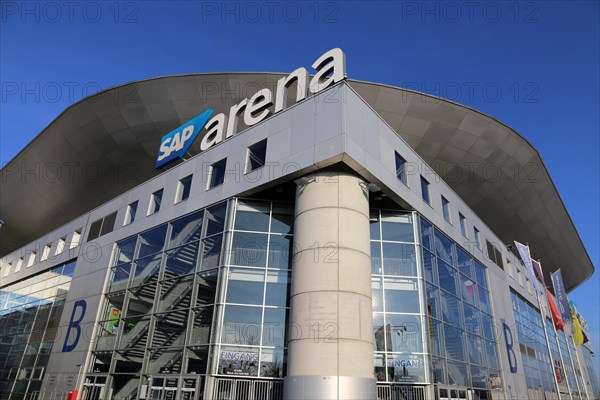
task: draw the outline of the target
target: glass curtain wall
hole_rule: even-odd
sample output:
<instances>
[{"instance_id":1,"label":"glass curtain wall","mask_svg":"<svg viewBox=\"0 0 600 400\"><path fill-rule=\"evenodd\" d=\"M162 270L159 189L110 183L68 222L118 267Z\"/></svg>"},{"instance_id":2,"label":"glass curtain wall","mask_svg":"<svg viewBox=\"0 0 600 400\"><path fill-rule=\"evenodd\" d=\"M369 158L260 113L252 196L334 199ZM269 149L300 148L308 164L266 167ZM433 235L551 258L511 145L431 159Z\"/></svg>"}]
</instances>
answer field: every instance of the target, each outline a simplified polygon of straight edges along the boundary
<instances>
[{"instance_id":1,"label":"glass curtain wall","mask_svg":"<svg viewBox=\"0 0 600 400\"><path fill-rule=\"evenodd\" d=\"M430 356L431 382L436 384L473 388L479 398L489 397L489 390L501 390L502 386L499 359L487 279L485 267L461 247L447 237L436 227L421 217L419 221L422 261L425 281L426 323L426 335Z\"/></svg>"},{"instance_id":2,"label":"glass curtain wall","mask_svg":"<svg viewBox=\"0 0 600 400\"><path fill-rule=\"evenodd\" d=\"M23 399L35 398L40 390L54 342L75 266L74 260L25 280L0 288L0 399Z\"/></svg>"},{"instance_id":3,"label":"glass curtain wall","mask_svg":"<svg viewBox=\"0 0 600 400\"><path fill-rule=\"evenodd\" d=\"M558 372L551 363L546 340L544 336L541 316L539 310L522 297L515 292L511 290L512 303L515 317L520 352L525 374L526 383L530 392L534 391L539 393L540 396L546 396L549 398L557 398L557 392L553 374ZM553 340L553 335L549 337Z\"/></svg>"},{"instance_id":4,"label":"glass curtain wall","mask_svg":"<svg viewBox=\"0 0 600 400\"><path fill-rule=\"evenodd\" d=\"M397 211L371 210L371 240L373 307L373 333L375 374L378 382L415 385L432 383L473 389L480 398L487 397L490 389L501 389L501 374L485 267L426 220L415 213Z\"/></svg>"},{"instance_id":5,"label":"glass curtain wall","mask_svg":"<svg viewBox=\"0 0 600 400\"><path fill-rule=\"evenodd\" d=\"M218 345L214 359L216 374L226 376L273 378L284 378L286 369L286 327L289 311L289 292L294 211L293 205L266 201L246 200L238 199L235 203L235 213L229 238L230 249L227 253L226 265L223 269L223 292L220 298Z\"/></svg>"},{"instance_id":6,"label":"glass curtain wall","mask_svg":"<svg viewBox=\"0 0 600 400\"><path fill-rule=\"evenodd\" d=\"M104 316L98 324L98 335L89 374L110 374L108 387L112 387L112 398L128 398L136 395L140 383L147 384L148 377L160 374L192 374L202 377L198 387L194 389L202 393L210 350L214 308L226 225L227 201L201 210L116 243L116 251L106 298ZM184 378L181 385L187 385Z\"/></svg>"}]
</instances>

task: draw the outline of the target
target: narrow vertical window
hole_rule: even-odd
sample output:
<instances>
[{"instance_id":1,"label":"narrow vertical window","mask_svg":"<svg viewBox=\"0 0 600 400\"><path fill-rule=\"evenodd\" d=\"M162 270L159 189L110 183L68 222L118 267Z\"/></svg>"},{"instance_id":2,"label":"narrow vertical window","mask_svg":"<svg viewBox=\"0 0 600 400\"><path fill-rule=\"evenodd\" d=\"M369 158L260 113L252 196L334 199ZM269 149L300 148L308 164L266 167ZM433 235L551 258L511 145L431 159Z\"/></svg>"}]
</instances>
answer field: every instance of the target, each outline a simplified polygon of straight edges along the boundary
<instances>
[{"instance_id":1,"label":"narrow vertical window","mask_svg":"<svg viewBox=\"0 0 600 400\"><path fill-rule=\"evenodd\" d=\"M226 168L226 158L216 162L209 167L208 176L208 185L207 189L211 189L224 183L225 172Z\"/></svg>"},{"instance_id":2,"label":"narrow vertical window","mask_svg":"<svg viewBox=\"0 0 600 400\"><path fill-rule=\"evenodd\" d=\"M475 227L473 227L474 234L474 238L477 248L481 249L480 231Z\"/></svg>"},{"instance_id":3,"label":"narrow vertical window","mask_svg":"<svg viewBox=\"0 0 600 400\"><path fill-rule=\"evenodd\" d=\"M249 147L248 147L246 164L246 168L245 172L247 173L262 167L266 164L266 158L267 140L265 139Z\"/></svg>"},{"instance_id":4,"label":"narrow vertical window","mask_svg":"<svg viewBox=\"0 0 600 400\"><path fill-rule=\"evenodd\" d=\"M22 267L23 261L25 260L21 256L17 262L15 269L15 273L20 271Z\"/></svg>"},{"instance_id":5,"label":"narrow vertical window","mask_svg":"<svg viewBox=\"0 0 600 400\"><path fill-rule=\"evenodd\" d=\"M164 189L160 189L152 193L150 201L147 215L150 215L155 213L159 211L161 206Z\"/></svg>"},{"instance_id":6,"label":"narrow vertical window","mask_svg":"<svg viewBox=\"0 0 600 400\"><path fill-rule=\"evenodd\" d=\"M66 235L65 237L61 237L58 242L57 245L55 252L55 255L57 255L63 252L66 242Z\"/></svg>"},{"instance_id":7,"label":"narrow vertical window","mask_svg":"<svg viewBox=\"0 0 600 400\"><path fill-rule=\"evenodd\" d=\"M193 175L190 175L186 177L179 180L176 194L175 203L178 203L183 201L189 198L191 188L192 180Z\"/></svg>"},{"instance_id":8,"label":"narrow vertical window","mask_svg":"<svg viewBox=\"0 0 600 400\"><path fill-rule=\"evenodd\" d=\"M464 237L468 238L466 218L465 217L462 213L459 212L459 220L461 232Z\"/></svg>"},{"instance_id":9,"label":"narrow vertical window","mask_svg":"<svg viewBox=\"0 0 600 400\"><path fill-rule=\"evenodd\" d=\"M72 249L78 246L80 242L81 238L81 234L82 228L79 229L74 231L72 237L70 245L70 249Z\"/></svg>"},{"instance_id":10,"label":"narrow vertical window","mask_svg":"<svg viewBox=\"0 0 600 400\"><path fill-rule=\"evenodd\" d=\"M445 220L451 223L450 206L450 204L448 200L443 196L441 196L441 197L443 216Z\"/></svg>"},{"instance_id":11,"label":"narrow vertical window","mask_svg":"<svg viewBox=\"0 0 600 400\"><path fill-rule=\"evenodd\" d=\"M421 187L422 197L424 201L428 204L431 204L430 199L430 184L422 175L421 178Z\"/></svg>"},{"instance_id":12,"label":"narrow vertical window","mask_svg":"<svg viewBox=\"0 0 600 400\"><path fill-rule=\"evenodd\" d=\"M407 184L406 165L406 160L396 152L395 156L396 175L399 180L405 184Z\"/></svg>"},{"instance_id":13,"label":"narrow vertical window","mask_svg":"<svg viewBox=\"0 0 600 400\"><path fill-rule=\"evenodd\" d=\"M134 222L136 216L138 204L138 201L135 201L127 206L125 217L123 225L127 225L133 222Z\"/></svg>"},{"instance_id":14,"label":"narrow vertical window","mask_svg":"<svg viewBox=\"0 0 600 400\"><path fill-rule=\"evenodd\" d=\"M51 244L46 244L48 245L45 245L42 253L40 261L45 261L48 257L50 253L51 248Z\"/></svg>"},{"instance_id":15,"label":"narrow vertical window","mask_svg":"<svg viewBox=\"0 0 600 400\"><path fill-rule=\"evenodd\" d=\"M29 256L26 268L27 268L31 267L34 263L36 258L36 252L31 252Z\"/></svg>"},{"instance_id":16,"label":"narrow vertical window","mask_svg":"<svg viewBox=\"0 0 600 400\"><path fill-rule=\"evenodd\" d=\"M7 277L9 275L11 267L12 267L12 263L7 263L4 269L3 277Z\"/></svg>"}]
</instances>

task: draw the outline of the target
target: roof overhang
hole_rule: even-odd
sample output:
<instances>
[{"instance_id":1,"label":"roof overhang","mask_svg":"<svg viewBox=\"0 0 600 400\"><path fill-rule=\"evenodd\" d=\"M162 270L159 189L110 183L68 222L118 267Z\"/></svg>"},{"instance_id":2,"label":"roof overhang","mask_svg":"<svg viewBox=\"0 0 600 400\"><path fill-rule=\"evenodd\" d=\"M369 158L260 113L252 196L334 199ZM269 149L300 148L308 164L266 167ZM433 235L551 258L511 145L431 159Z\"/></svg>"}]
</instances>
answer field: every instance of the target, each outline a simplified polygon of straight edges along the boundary
<instances>
[{"instance_id":1,"label":"roof overhang","mask_svg":"<svg viewBox=\"0 0 600 400\"><path fill-rule=\"evenodd\" d=\"M218 73L170 76L138 81L106 90L73 104L60 115L0 171L0 217L5 223L0 232L1 256L11 252L160 173L154 166L161 137L208 108L227 114L231 106L263 88L275 89L278 79L286 75L275 73ZM533 257L541 259L545 273L561 268L567 290L572 290L593 274L594 267L558 192L537 150L517 132L493 118L460 104L409 90L368 82L347 80L365 100L453 189L506 244L516 240L529 243ZM188 152L198 154L200 140L196 140Z\"/></svg>"}]
</instances>

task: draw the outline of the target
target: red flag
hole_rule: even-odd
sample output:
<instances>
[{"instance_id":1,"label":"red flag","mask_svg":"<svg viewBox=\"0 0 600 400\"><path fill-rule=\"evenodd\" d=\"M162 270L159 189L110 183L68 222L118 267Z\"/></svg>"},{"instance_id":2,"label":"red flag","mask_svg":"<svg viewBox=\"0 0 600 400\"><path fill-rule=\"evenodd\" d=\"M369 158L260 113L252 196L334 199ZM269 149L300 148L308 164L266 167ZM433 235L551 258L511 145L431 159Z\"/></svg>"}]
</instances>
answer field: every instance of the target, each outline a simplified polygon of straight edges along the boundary
<instances>
[{"instance_id":1,"label":"red flag","mask_svg":"<svg viewBox=\"0 0 600 400\"><path fill-rule=\"evenodd\" d=\"M551 311L553 322L556 330L562 330L564 326L563 322L557 307L554 302L548 289L546 289L546 293L548 301Z\"/></svg>"}]
</instances>

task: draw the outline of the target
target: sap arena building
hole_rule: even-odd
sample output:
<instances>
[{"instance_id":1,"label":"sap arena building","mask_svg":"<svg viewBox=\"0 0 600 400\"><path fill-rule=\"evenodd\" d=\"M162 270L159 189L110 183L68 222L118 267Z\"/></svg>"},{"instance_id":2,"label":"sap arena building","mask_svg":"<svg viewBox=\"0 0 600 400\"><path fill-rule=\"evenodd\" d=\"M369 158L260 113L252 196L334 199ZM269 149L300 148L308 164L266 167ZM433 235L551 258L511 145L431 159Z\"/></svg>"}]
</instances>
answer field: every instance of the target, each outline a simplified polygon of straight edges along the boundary
<instances>
[{"instance_id":1,"label":"sap arena building","mask_svg":"<svg viewBox=\"0 0 600 400\"><path fill-rule=\"evenodd\" d=\"M595 351L589 341L583 344L575 336L590 335L581 316L581 329L557 329L552 307L537 289L540 285L520 257L513 242L528 243L531 257L542 262L542 274L556 303L551 274L560 269L566 292L574 291L595 269L539 154L524 137L496 119L459 104L401 88L347 79L344 52L334 48L316 59L311 68L299 68L290 73L224 73L169 76L138 81L101 92L70 106L1 170L0 206L2 253L0 276L0 399L170 399L293 399L598 399L599 384L591 362Z\"/></svg>"}]
</instances>

